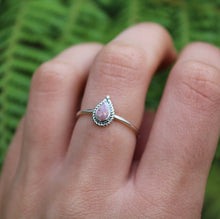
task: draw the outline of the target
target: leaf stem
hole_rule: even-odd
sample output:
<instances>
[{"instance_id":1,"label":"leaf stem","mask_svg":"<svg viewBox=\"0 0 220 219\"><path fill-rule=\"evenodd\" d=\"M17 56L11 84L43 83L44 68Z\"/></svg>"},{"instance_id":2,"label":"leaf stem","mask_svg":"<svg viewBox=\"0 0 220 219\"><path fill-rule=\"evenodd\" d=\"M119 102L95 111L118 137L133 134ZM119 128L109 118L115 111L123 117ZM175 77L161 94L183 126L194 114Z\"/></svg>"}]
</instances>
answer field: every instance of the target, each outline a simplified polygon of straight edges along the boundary
<instances>
[{"instance_id":1,"label":"leaf stem","mask_svg":"<svg viewBox=\"0 0 220 219\"><path fill-rule=\"evenodd\" d=\"M61 47L62 47L67 44L68 38L68 37L72 35L71 33L73 30L73 28L76 24L77 19L80 12L80 8L83 1L81 0L74 0L69 10L69 15L67 16L65 28L64 26L63 31L59 40L59 43Z\"/></svg>"},{"instance_id":2,"label":"leaf stem","mask_svg":"<svg viewBox=\"0 0 220 219\"><path fill-rule=\"evenodd\" d=\"M183 46L189 43L189 29L190 27L189 23L188 6L186 1L182 1L182 6L180 10L179 17L180 15L180 38L181 46Z\"/></svg>"},{"instance_id":3,"label":"leaf stem","mask_svg":"<svg viewBox=\"0 0 220 219\"><path fill-rule=\"evenodd\" d=\"M139 4L139 0L129 0L128 3L128 14L127 12L128 18L127 25L128 27L138 22L139 6L140 8Z\"/></svg>"}]
</instances>

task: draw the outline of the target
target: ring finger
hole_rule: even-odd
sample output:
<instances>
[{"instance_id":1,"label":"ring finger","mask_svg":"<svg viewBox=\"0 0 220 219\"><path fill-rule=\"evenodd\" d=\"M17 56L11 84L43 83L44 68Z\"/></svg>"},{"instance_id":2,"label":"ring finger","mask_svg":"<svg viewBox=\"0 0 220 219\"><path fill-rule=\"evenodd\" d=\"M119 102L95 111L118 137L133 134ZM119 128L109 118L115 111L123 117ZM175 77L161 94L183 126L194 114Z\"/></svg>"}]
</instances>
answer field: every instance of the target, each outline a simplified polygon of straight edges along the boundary
<instances>
[{"instance_id":1,"label":"ring finger","mask_svg":"<svg viewBox=\"0 0 220 219\"><path fill-rule=\"evenodd\" d=\"M125 31L110 43L99 53L91 70L85 91L82 103L82 109L94 108L106 95L110 95L116 114L121 116L139 128L143 115L146 92L152 76L159 66L165 63L170 64L173 60L175 56L175 51L173 47L171 38L167 32L161 27L155 24L148 23L137 25ZM81 167L89 174L90 180L94 175L93 181L100 180L108 183L110 179L113 182L124 181L128 175L136 143L136 137L130 129L121 123L113 121L110 125L104 128L97 126L88 115L79 117L74 130L71 143L67 157L68 166L76 167L78 173ZM70 162L75 164L69 164Z\"/></svg>"}]
</instances>

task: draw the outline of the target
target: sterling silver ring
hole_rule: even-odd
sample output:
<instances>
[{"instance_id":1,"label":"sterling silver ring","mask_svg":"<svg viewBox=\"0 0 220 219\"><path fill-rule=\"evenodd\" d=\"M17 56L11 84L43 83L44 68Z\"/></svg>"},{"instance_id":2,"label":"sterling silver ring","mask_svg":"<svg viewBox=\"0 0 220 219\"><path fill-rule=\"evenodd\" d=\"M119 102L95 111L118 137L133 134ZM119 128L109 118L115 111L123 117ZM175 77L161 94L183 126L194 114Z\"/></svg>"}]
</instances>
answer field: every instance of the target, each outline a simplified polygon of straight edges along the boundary
<instances>
[{"instance_id":1,"label":"sterling silver ring","mask_svg":"<svg viewBox=\"0 0 220 219\"><path fill-rule=\"evenodd\" d=\"M115 114L113 105L110 99L110 96L106 96L106 98L101 101L94 109L90 109L82 110L77 113L77 117L78 116L86 114L92 114L92 118L95 124L101 127L109 126L114 119L124 124L130 128L134 131L137 136L138 132L138 129L133 125L125 119Z\"/></svg>"}]
</instances>

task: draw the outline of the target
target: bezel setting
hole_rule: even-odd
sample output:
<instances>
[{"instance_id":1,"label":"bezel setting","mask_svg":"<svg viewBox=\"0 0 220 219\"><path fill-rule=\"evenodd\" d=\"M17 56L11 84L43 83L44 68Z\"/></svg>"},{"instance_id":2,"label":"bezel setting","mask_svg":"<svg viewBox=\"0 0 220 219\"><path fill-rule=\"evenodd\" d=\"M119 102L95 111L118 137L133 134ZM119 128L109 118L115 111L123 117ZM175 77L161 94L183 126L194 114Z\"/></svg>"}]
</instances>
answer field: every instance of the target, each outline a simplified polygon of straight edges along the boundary
<instances>
[{"instance_id":1,"label":"bezel setting","mask_svg":"<svg viewBox=\"0 0 220 219\"><path fill-rule=\"evenodd\" d=\"M93 121L94 121L96 125L100 126L104 127L102 126L106 126L108 125L113 121L114 117L114 110L113 105L110 99L110 96L106 96L106 98L101 101L94 109L92 115ZM106 103L107 103L108 106L110 111L110 114L106 120L99 120L96 115L97 114L97 110L101 107L102 104Z\"/></svg>"}]
</instances>

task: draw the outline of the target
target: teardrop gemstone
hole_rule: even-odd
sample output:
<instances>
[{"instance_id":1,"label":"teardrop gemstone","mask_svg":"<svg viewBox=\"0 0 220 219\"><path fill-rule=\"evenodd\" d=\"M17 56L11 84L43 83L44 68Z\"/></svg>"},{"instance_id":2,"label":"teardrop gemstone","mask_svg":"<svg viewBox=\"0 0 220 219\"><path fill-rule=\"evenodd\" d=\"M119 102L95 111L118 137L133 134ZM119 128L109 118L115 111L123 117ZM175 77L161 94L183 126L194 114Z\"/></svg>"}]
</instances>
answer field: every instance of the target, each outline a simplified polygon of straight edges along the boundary
<instances>
[{"instance_id":1,"label":"teardrop gemstone","mask_svg":"<svg viewBox=\"0 0 220 219\"><path fill-rule=\"evenodd\" d=\"M107 101L104 101L99 107L96 111L96 114L95 115L97 120L102 121L108 120L108 117L109 119L111 113L109 103L108 105Z\"/></svg>"}]
</instances>

